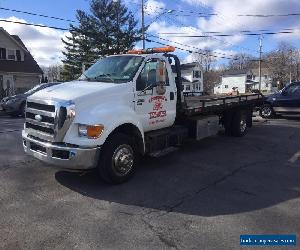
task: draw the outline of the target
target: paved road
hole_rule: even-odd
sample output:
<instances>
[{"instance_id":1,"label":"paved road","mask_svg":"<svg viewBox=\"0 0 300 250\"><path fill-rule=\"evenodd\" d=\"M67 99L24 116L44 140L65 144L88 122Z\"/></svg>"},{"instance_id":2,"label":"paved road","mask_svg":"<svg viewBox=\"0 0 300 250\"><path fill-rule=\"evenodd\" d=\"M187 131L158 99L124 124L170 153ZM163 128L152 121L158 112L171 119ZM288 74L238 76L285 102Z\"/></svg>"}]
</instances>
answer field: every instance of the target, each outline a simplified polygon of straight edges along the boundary
<instances>
[{"instance_id":1,"label":"paved road","mask_svg":"<svg viewBox=\"0 0 300 250\"><path fill-rule=\"evenodd\" d=\"M245 138L232 138L220 135L198 142L191 142L178 151L158 159L146 158L134 177L130 182L117 186L110 186L99 180L95 172L83 173L72 173L58 170L25 156L22 151L21 138L22 119L0 118L0 248L5 249L227 249L239 249L239 234L255 234L300 233L300 121L286 120L281 119L270 121L258 120Z\"/></svg>"}]
</instances>

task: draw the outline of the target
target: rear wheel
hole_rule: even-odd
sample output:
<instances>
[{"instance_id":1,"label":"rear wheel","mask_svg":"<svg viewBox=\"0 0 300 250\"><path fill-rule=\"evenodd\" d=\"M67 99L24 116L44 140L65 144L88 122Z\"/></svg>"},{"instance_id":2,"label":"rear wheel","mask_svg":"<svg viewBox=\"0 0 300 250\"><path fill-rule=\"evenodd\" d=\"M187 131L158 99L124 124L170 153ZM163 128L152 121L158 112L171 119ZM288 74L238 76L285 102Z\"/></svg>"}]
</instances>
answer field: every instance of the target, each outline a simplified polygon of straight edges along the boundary
<instances>
[{"instance_id":1,"label":"rear wheel","mask_svg":"<svg viewBox=\"0 0 300 250\"><path fill-rule=\"evenodd\" d=\"M124 182L128 180L133 174L135 170L137 162L137 153L136 146L133 139L126 135L121 133L115 133L107 139L101 151L100 158L98 164L98 171L102 179L107 182L116 184Z\"/></svg>"},{"instance_id":2,"label":"rear wheel","mask_svg":"<svg viewBox=\"0 0 300 250\"><path fill-rule=\"evenodd\" d=\"M243 111L237 111L234 115L232 121L231 133L233 136L240 137L244 136L247 132L247 112Z\"/></svg>"},{"instance_id":3,"label":"rear wheel","mask_svg":"<svg viewBox=\"0 0 300 250\"><path fill-rule=\"evenodd\" d=\"M269 104L264 104L261 108L260 113L261 117L266 118L270 118L274 117L275 114L273 109L271 105Z\"/></svg>"}]
</instances>

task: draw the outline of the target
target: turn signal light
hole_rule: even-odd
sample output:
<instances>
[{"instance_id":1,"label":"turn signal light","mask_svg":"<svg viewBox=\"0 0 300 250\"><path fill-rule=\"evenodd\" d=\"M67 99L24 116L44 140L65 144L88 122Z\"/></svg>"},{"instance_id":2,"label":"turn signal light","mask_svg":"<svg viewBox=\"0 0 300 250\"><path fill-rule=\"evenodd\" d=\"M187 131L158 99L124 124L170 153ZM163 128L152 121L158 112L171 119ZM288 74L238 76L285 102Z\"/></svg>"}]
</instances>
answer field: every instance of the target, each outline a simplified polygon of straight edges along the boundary
<instances>
[{"instance_id":1,"label":"turn signal light","mask_svg":"<svg viewBox=\"0 0 300 250\"><path fill-rule=\"evenodd\" d=\"M87 128L87 134L88 138L93 138L91 139L99 138L101 135L104 129L104 126L102 125L94 125L92 126L88 125Z\"/></svg>"}]
</instances>

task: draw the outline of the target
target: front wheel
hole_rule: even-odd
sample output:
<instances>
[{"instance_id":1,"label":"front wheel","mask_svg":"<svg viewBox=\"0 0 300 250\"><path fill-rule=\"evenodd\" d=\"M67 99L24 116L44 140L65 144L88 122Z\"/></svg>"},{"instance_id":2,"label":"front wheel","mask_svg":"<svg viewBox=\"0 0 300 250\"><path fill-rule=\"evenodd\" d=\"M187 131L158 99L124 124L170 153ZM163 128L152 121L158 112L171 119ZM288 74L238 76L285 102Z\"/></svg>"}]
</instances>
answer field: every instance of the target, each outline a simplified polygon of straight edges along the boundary
<instances>
[{"instance_id":1,"label":"front wheel","mask_svg":"<svg viewBox=\"0 0 300 250\"><path fill-rule=\"evenodd\" d=\"M133 174L135 170L137 162L137 151L136 146L133 139L126 135L121 133L116 133L109 137L105 143L102 149L100 154L100 158L98 164L98 171L100 175L103 180L110 183L117 184L127 181Z\"/></svg>"},{"instance_id":2,"label":"front wheel","mask_svg":"<svg viewBox=\"0 0 300 250\"><path fill-rule=\"evenodd\" d=\"M264 118L273 118L275 114L273 110L273 109L270 104L266 104L262 106L260 112L260 116Z\"/></svg>"}]
</instances>

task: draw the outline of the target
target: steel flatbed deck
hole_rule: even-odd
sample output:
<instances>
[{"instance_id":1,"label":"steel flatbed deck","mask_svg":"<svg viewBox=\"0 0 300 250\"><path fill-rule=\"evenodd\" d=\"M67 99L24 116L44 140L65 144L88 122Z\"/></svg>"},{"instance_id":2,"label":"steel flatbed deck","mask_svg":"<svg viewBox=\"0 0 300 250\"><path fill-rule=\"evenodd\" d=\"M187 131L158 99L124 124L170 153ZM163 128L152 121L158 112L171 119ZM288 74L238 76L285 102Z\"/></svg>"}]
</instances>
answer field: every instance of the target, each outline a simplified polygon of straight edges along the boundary
<instances>
[{"instance_id":1,"label":"steel flatbed deck","mask_svg":"<svg viewBox=\"0 0 300 250\"><path fill-rule=\"evenodd\" d=\"M218 114L235 107L250 106L254 106L252 107L258 106L263 103L264 97L261 93L253 93L249 94L232 95L220 96L216 95L210 96L184 96L184 103L183 110L185 115L189 116L203 114Z\"/></svg>"}]
</instances>

